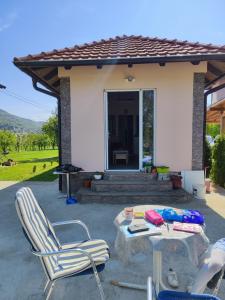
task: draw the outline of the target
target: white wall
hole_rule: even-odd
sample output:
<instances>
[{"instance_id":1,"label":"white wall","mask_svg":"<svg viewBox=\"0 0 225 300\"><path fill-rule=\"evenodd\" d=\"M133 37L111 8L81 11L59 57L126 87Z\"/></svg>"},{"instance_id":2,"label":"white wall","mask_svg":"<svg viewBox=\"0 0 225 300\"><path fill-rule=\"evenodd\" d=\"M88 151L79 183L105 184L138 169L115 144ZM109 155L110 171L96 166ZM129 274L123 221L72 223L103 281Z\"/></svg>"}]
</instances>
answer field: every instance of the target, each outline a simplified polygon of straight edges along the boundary
<instances>
[{"instance_id":1,"label":"white wall","mask_svg":"<svg viewBox=\"0 0 225 300\"><path fill-rule=\"evenodd\" d=\"M105 66L101 69L97 69L96 66L73 67L70 71L59 67L59 77L70 77L71 83L71 127L72 163L81 167L87 171L103 171L105 167L104 140L104 90L156 89L156 95L155 158L157 165L169 165L172 171L191 170L192 162L192 119L193 97L193 72L206 72L206 63L204 62L194 66L190 63L169 63L162 67L157 64L134 65L129 69L127 65L115 66ZM128 82L124 79L128 74L135 77L135 82Z\"/></svg>"}]
</instances>

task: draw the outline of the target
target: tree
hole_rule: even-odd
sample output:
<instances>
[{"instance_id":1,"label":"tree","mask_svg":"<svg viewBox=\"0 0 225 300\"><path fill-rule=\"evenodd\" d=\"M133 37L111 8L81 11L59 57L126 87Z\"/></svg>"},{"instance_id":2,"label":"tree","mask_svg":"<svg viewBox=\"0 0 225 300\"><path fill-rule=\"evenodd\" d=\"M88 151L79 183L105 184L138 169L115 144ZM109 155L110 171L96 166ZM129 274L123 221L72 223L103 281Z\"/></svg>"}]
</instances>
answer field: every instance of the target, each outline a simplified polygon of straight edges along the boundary
<instances>
[{"instance_id":1,"label":"tree","mask_svg":"<svg viewBox=\"0 0 225 300\"><path fill-rule=\"evenodd\" d=\"M58 147L58 119L57 115L52 115L48 120L48 121L43 124L42 129L43 133L45 133L49 138L52 149L53 148L54 150L57 145Z\"/></svg>"},{"instance_id":2,"label":"tree","mask_svg":"<svg viewBox=\"0 0 225 300\"><path fill-rule=\"evenodd\" d=\"M225 183L225 136L222 135L217 138L215 143L213 147L212 156L212 167L211 174L212 178L215 183L220 185L220 186L224 187Z\"/></svg>"},{"instance_id":3,"label":"tree","mask_svg":"<svg viewBox=\"0 0 225 300\"><path fill-rule=\"evenodd\" d=\"M45 150L49 143L49 138L47 134L35 134L34 139L36 146L37 144L38 150L43 150L43 149Z\"/></svg>"},{"instance_id":4,"label":"tree","mask_svg":"<svg viewBox=\"0 0 225 300\"><path fill-rule=\"evenodd\" d=\"M23 146L23 138L24 134L22 134L18 133L17 135L16 133L16 141L15 148L17 152L19 152Z\"/></svg>"},{"instance_id":5,"label":"tree","mask_svg":"<svg viewBox=\"0 0 225 300\"><path fill-rule=\"evenodd\" d=\"M0 148L2 152L5 152L12 149L15 146L16 142L16 135L13 133L9 131L5 130L0 130Z\"/></svg>"},{"instance_id":6,"label":"tree","mask_svg":"<svg viewBox=\"0 0 225 300\"><path fill-rule=\"evenodd\" d=\"M218 135L220 134L220 125L215 123L209 123L211 124L207 124L206 129L206 134L209 135L214 138Z\"/></svg>"},{"instance_id":7,"label":"tree","mask_svg":"<svg viewBox=\"0 0 225 300\"><path fill-rule=\"evenodd\" d=\"M28 133L26 136L26 149L32 150L36 150L36 141L35 134L33 133Z\"/></svg>"},{"instance_id":8,"label":"tree","mask_svg":"<svg viewBox=\"0 0 225 300\"><path fill-rule=\"evenodd\" d=\"M23 149L26 151L28 151L29 147L29 141L28 134L23 134L22 137L22 143L21 141Z\"/></svg>"}]
</instances>

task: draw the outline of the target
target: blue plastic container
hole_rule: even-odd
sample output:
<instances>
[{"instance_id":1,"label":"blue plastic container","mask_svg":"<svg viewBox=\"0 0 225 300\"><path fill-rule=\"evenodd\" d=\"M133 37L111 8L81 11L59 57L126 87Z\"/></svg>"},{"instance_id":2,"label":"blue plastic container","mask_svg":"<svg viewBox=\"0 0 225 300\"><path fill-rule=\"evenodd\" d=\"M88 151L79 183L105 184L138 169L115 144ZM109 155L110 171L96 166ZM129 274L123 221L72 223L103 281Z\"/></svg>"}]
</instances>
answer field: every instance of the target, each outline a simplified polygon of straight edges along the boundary
<instances>
[{"instance_id":1,"label":"blue plastic container","mask_svg":"<svg viewBox=\"0 0 225 300\"><path fill-rule=\"evenodd\" d=\"M161 291L158 295L157 300L220 300L218 297L210 295L205 294L200 295L187 293L185 292L167 291Z\"/></svg>"},{"instance_id":2,"label":"blue plastic container","mask_svg":"<svg viewBox=\"0 0 225 300\"><path fill-rule=\"evenodd\" d=\"M76 204L77 203L77 199L73 197L70 197L66 199L66 204L70 205L71 204Z\"/></svg>"}]
</instances>

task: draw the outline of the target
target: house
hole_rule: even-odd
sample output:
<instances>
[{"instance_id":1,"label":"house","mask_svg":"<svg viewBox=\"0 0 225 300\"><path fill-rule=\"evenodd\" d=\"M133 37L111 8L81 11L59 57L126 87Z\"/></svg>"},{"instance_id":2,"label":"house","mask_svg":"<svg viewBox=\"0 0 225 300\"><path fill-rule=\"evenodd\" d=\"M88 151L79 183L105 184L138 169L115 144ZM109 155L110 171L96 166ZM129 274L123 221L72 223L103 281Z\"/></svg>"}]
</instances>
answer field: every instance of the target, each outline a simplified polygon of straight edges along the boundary
<instances>
[{"instance_id":1,"label":"house","mask_svg":"<svg viewBox=\"0 0 225 300\"><path fill-rule=\"evenodd\" d=\"M59 98L59 107L61 138L61 163L70 163L83 168L86 172L107 171L140 171L145 163L150 161L155 165L169 166L171 171L194 170L203 170L203 149L206 103L206 96L219 87L216 79L221 78L225 71L225 46L218 46L182 41L136 36L122 36L53 51L13 59L14 64L33 79L33 88ZM46 89L40 88L40 84Z\"/></svg>"},{"instance_id":2,"label":"house","mask_svg":"<svg viewBox=\"0 0 225 300\"><path fill-rule=\"evenodd\" d=\"M212 123L219 124L220 126L220 132L223 134L225 134L225 87L212 94L211 101L211 105L208 106L207 111L207 120L206 118L207 123Z\"/></svg>"}]
</instances>

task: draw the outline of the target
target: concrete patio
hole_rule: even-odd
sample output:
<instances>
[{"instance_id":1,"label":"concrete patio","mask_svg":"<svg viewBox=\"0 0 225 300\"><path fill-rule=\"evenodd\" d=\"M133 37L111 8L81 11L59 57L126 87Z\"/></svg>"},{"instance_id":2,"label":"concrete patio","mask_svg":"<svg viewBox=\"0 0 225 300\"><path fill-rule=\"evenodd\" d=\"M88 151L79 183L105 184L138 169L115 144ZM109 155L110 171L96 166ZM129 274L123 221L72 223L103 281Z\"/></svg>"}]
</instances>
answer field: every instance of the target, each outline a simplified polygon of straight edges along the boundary
<instances>
[{"instance_id":1,"label":"concrete patio","mask_svg":"<svg viewBox=\"0 0 225 300\"><path fill-rule=\"evenodd\" d=\"M148 275L151 274L152 255L151 248L148 255L141 254L136 256L133 262L125 266L119 261L114 249L114 243L116 236L116 229L113 224L114 217L124 208L124 205L96 204L80 204L69 206L66 205L64 199L60 198L57 189L57 182L52 183L36 182L15 183L9 182L0 182L0 210L1 214L0 223L1 230L0 237L0 298L10 300L44 299L42 293L44 282L44 274L39 260L30 253L28 244L24 237L16 214L14 202L16 191L23 186L30 186L51 221L56 221L70 219L81 219L87 224L93 237L105 239L109 243L111 254L111 258L103 273L103 287L108 300L120 299L139 300L144 300L148 296L143 292L113 287L110 283L110 280L115 279L125 281L141 283L145 283ZM182 205L183 207L198 209L206 216L206 233L212 243L218 239L225 236L225 227L224 223L225 211L225 189L218 188L211 195L207 195L206 201L195 200L190 203ZM68 300L73 299L99 299L95 282L90 274L86 276L74 277L57 282L51 298L59 300L64 299ZM60 237L64 242L78 240L82 233L77 226L64 227L57 232ZM223 281L219 295L221 300L225 300L225 285ZM185 261L179 260L182 264L180 268L184 269ZM181 204L175 206L182 208Z\"/></svg>"}]
</instances>

